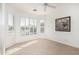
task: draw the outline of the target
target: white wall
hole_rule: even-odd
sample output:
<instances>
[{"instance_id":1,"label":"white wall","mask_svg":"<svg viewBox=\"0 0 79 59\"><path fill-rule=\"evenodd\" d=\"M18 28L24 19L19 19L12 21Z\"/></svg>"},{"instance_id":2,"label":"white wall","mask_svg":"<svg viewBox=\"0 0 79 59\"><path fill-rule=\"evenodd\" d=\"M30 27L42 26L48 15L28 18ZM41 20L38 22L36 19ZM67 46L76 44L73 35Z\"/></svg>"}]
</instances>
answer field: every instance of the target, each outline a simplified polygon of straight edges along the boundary
<instances>
[{"instance_id":1,"label":"white wall","mask_svg":"<svg viewBox=\"0 0 79 59\"><path fill-rule=\"evenodd\" d=\"M2 4L0 2L0 51L2 48Z\"/></svg>"},{"instance_id":2,"label":"white wall","mask_svg":"<svg viewBox=\"0 0 79 59\"><path fill-rule=\"evenodd\" d=\"M55 19L58 18L64 17L67 16L71 16L71 32L59 32L54 30L53 33L54 33L53 37L54 36L55 41L59 42L70 45L76 47L78 47L79 49L79 4L57 4L56 12L53 22L54 22L53 26L54 24L54 28L52 29L55 29Z\"/></svg>"},{"instance_id":3,"label":"white wall","mask_svg":"<svg viewBox=\"0 0 79 59\"><path fill-rule=\"evenodd\" d=\"M6 4L5 9L5 47L8 47L14 44L15 42L16 44L15 39L15 31L10 32L9 30L8 32L8 13L10 13L14 15L15 15L16 12L15 11L13 8L9 8L11 7Z\"/></svg>"}]
</instances>

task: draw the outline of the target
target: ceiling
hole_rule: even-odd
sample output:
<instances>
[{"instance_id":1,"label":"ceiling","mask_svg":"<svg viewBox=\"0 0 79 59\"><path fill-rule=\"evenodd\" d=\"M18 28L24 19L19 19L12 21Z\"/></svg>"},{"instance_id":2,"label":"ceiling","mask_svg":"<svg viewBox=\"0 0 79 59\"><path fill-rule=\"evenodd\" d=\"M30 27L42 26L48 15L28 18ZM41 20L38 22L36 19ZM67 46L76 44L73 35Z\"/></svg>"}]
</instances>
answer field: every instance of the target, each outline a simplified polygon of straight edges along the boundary
<instances>
[{"instance_id":1,"label":"ceiling","mask_svg":"<svg viewBox=\"0 0 79 59\"><path fill-rule=\"evenodd\" d=\"M24 12L26 12L38 15L48 15L54 12L56 10L53 8L47 7L46 11L44 11L44 7L43 3L12 3L8 4ZM49 3L50 5L55 6L57 5L54 3ZM35 9L38 11L33 11Z\"/></svg>"}]
</instances>

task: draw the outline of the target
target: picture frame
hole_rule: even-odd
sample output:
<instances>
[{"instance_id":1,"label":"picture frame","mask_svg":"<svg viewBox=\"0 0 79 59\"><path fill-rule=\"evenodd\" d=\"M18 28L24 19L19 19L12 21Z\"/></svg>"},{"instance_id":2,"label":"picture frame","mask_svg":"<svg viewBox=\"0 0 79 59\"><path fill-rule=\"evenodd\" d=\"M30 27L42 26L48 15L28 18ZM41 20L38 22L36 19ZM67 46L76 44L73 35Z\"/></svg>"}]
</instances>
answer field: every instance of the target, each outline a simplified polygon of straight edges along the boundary
<instances>
[{"instance_id":1,"label":"picture frame","mask_svg":"<svg viewBox=\"0 0 79 59\"><path fill-rule=\"evenodd\" d=\"M71 30L71 17L70 16L66 16L66 17L57 18L55 21L55 31L59 31L66 32L70 32Z\"/></svg>"}]
</instances>

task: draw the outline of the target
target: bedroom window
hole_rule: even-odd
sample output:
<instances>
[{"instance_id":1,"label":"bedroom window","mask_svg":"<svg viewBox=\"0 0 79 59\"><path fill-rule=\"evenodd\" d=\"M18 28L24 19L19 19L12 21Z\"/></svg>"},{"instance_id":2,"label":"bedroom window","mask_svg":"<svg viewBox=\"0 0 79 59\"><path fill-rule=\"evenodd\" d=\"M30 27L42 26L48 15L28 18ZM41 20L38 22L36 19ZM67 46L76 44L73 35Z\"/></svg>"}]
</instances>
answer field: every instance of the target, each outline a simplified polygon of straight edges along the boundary
<instances>
[{"instance_id":1,"label":"bedroom window","mask_svg":"<svg viewBox=\"0 0 79 59\"><path fill-rule=\"evenodd\" d=\"M36 21L35 19L30 19L30 34L36 34L36 24L37 26Z\"/></svg>"},{"instance_id":2,"label":"bedroom window","mask_svg":"<svg viewBox=\"0 0 79 59\"><path fill-rule=\"evenodd\" d=\"M21 17L20 24L21 31L25 31L25 18L23 17Z\"/></svg>"},{"instance_id":3,"label":"bedroom window","mask_svg":"<svg viewBox=\"0 0 79 59\"><path fill-rule=\"evenodd\" d=\"M8 14L8 30L11 31L14 29L14 16L12 14Z\"/></svg>"},{"instance_id":4,"label":"bedroom window","mask_svg":"<svg viewBox=\"0 0 79 59\"><path fill-rule=\"evenodd\" d=\"M40 32L43 33L44 33L44 29L45 23L44 25L44 20L40 20Z\"/></svg>"},{"instance_id":5,"label":"bedroom window","mask_svg":"<svg viewBox=\"0 0 79 59\"><path fill-rule=\"evenodd\" d=\"M29 35L36 34L36 32L37 28L36 30L37 21L35 19L25 18L21 18L20 22L21 32L24 33L26 34L24 35Z\"/></svg>"},{"instance_id":6,"label":"bedroom window","mask_svg":"<svg viewBox=\"0 0 79 59\"><path fill-rule=\"evenodd\" d=\"M36 34L37 28L37 21L38 20L34 19L34 34Z\"/></svg>"},{"instance_id":7,"label":"bedroom window","mask_svg":"<svg viewBox=\"0 0 79 59\"><path fill-rule=\"evenodd\" d=\"M26 17L25 24L26 28L25 26L26 30L25 31L26 35L27 35L31 34L29 32L29 20L31 19L27 18Z\"/></svg>"}]
</instances>

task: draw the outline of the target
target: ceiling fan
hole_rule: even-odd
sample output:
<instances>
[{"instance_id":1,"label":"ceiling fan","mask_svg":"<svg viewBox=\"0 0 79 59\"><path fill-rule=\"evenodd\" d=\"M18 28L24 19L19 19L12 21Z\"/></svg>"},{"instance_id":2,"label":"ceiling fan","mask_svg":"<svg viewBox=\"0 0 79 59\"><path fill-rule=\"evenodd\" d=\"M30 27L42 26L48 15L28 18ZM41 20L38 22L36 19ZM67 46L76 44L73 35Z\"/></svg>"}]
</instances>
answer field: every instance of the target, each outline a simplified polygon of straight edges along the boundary
<instances>
[{"instance_id":1,"label":"ceiling fan","mask_svg":"<svg viewBox=\"0 0 79 59\"><path fill-rule=\"evenodd\" d=\"M48 3L43 3L43 5L42 5L44 8L44 13L47 9L47 7L52 8L54 8L55 10L56 6L54 6ZM38 11L38 9L33 9L33 11Z\"/></svg>"},{"instance_id":2,"label":"ceiling fan","mask_svg":"<svg viewBox=\"0 0 79 59\"><path fill-rule=\"evenodd\" d=\"M49 4L50 3L45 3L43 4L44 8L44 11L48 10L47 9L47 7L52 8L56 9L55 8L57 7Z\"/></svg>"}]
</instances>

